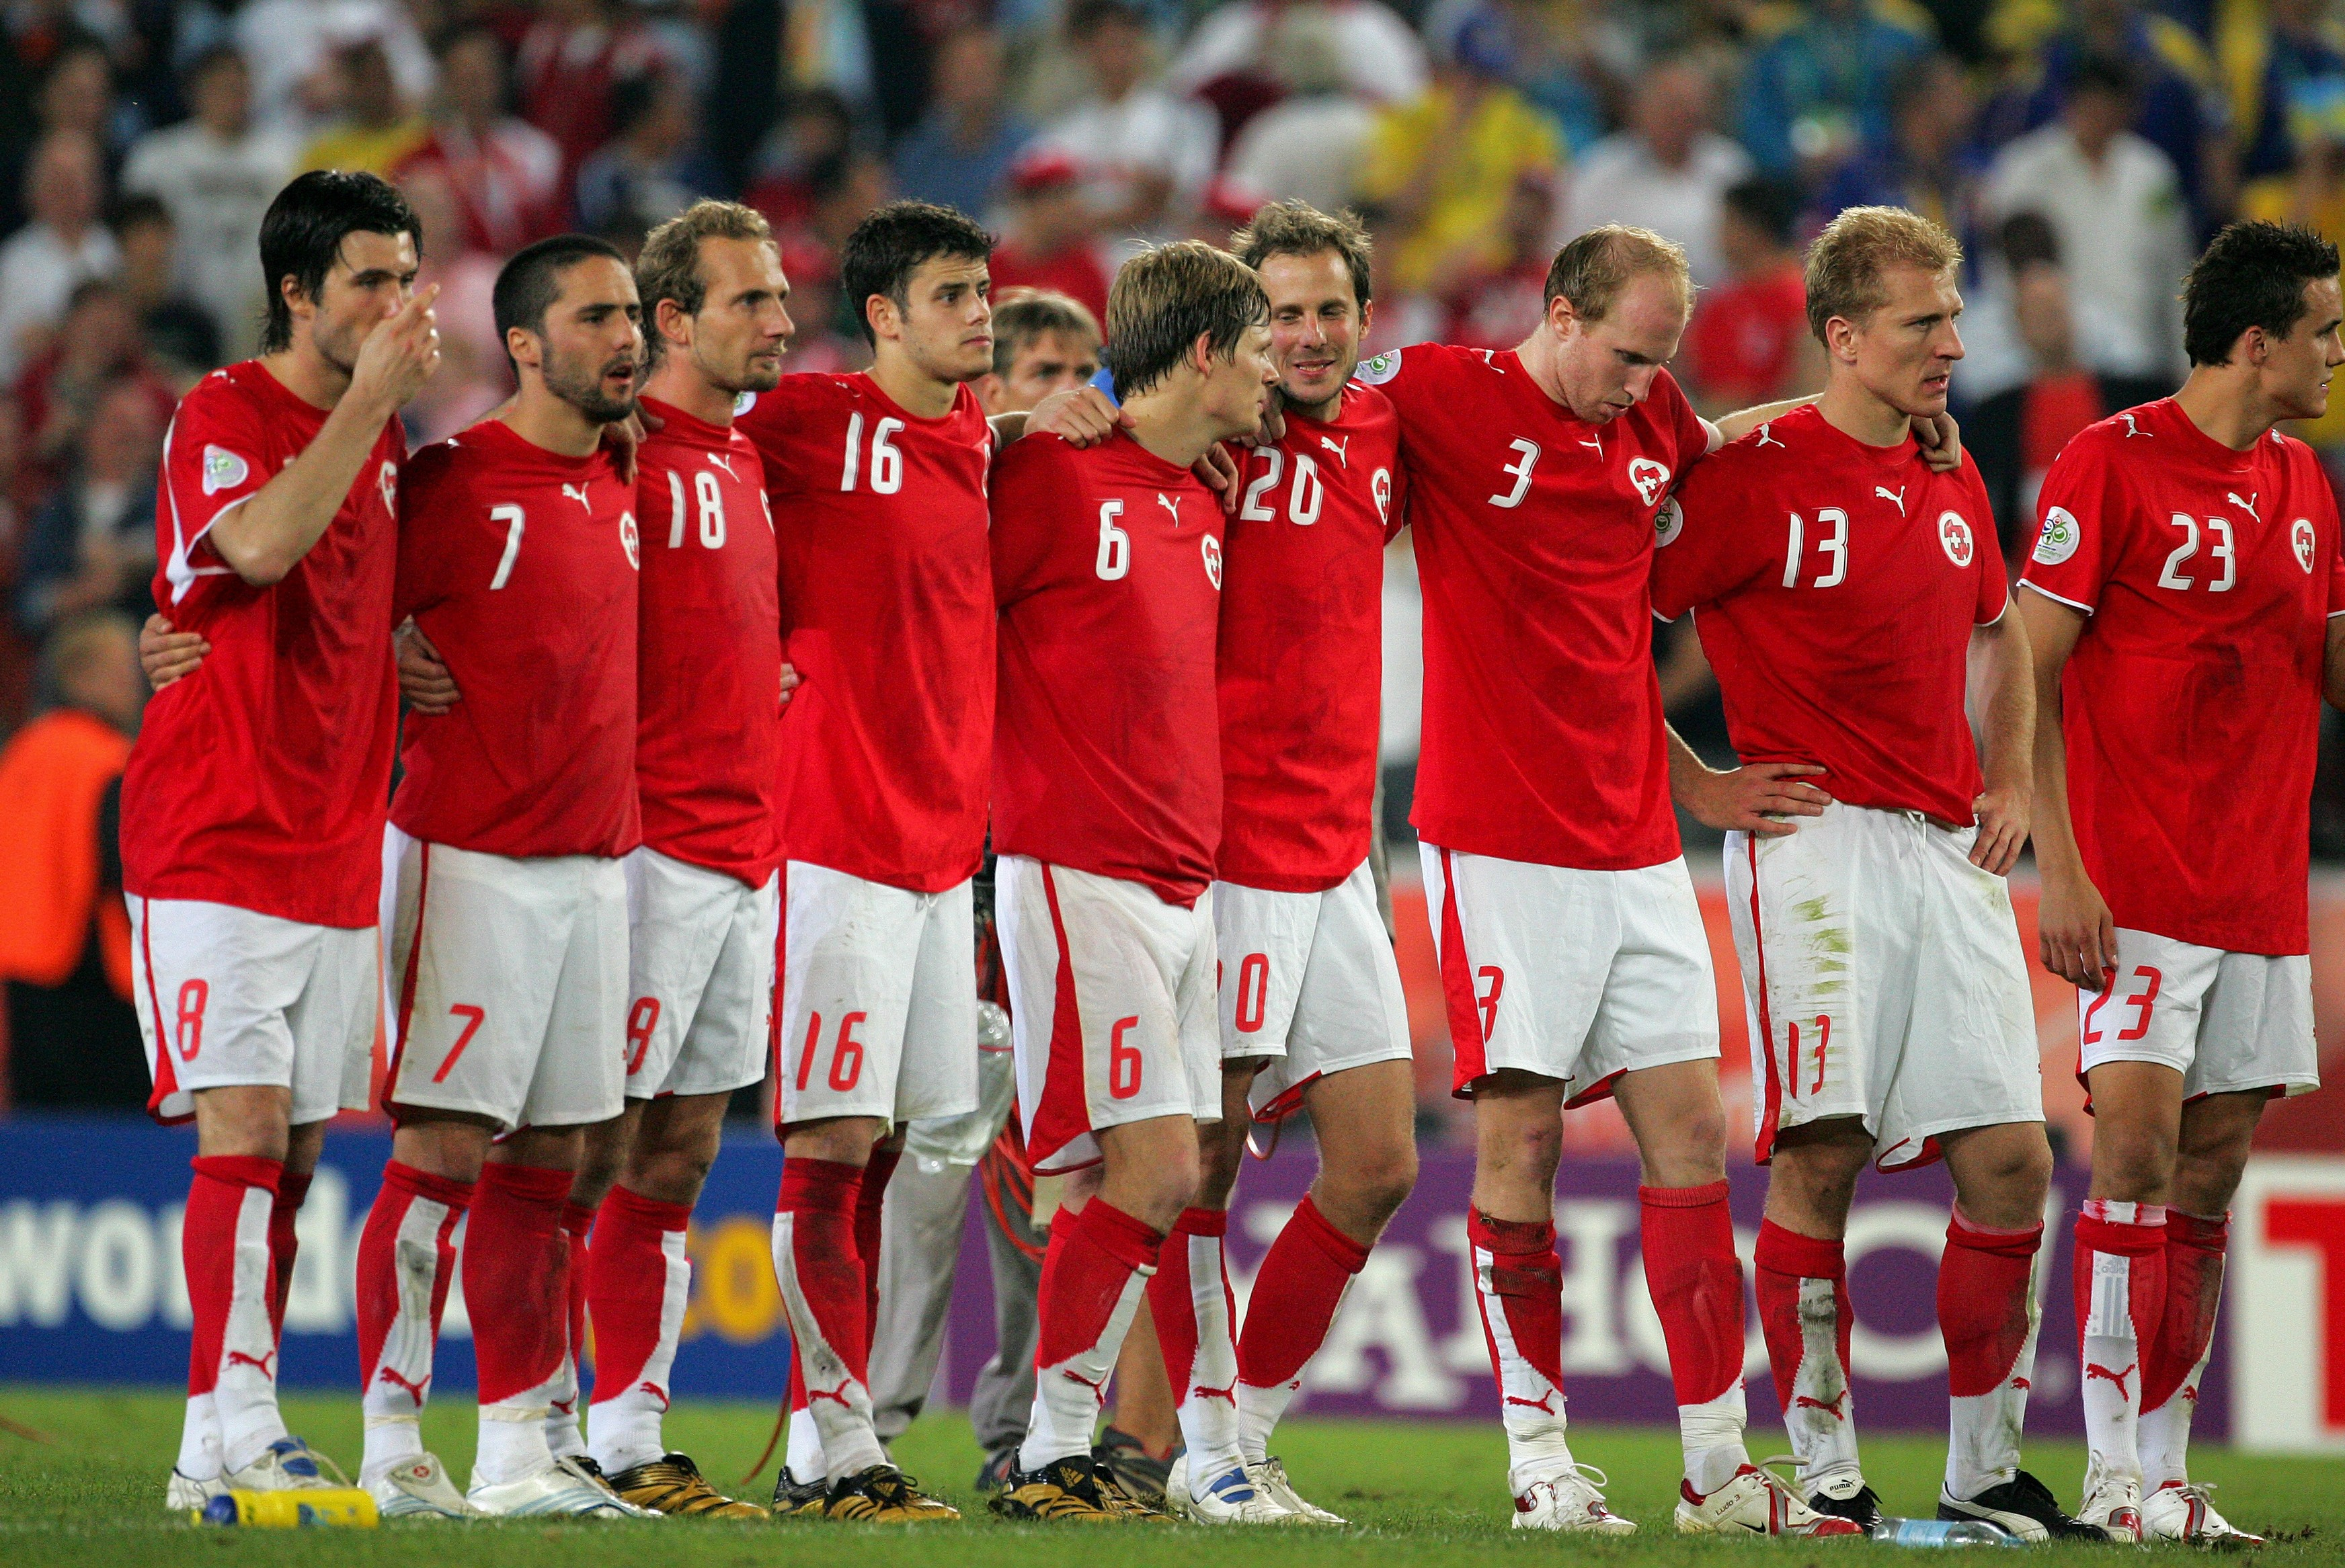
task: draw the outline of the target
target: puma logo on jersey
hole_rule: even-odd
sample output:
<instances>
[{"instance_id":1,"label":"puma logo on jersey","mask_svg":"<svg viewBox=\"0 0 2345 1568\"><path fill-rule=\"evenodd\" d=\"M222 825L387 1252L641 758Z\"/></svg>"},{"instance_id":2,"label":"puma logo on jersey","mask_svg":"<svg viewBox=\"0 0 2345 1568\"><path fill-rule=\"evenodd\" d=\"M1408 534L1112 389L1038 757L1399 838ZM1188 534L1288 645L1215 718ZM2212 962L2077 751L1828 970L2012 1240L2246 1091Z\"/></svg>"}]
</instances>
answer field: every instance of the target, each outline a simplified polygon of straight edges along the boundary
<instances>
[{"instance_id":1,"label":"puma logo on jersey","mask_svg":"<svg viewBox=\"0 0 2345 1568\"><path fill-rule=\"evenodd\" d=\"M2086 1366L2086 1381L2087 1384L2096 1377L2110 1381L2117 1388L2120 1399L2130 1401L2133 1396L2126 1381L2137 1370L2137 1362L2130 1364L2120 1371L2113 1371L2097 1364L2087 1362Z\"/></svg>"},{"instance_id":2,"label":"puma logo on jersey","mask_svg":"<svg viewBox=\"0 0 2345 1568\"><path fill-rule=\"evenodd\" d=\"M1902 516L1904 511L1903 493L1906 487L1901 487L1893 492L1886 487L1876 485L1874 491L1875 496L1891 500L1899 508Z\"/></svg>"},{"instance_id":3,"label":"puma logo on jersey","mask_svg":"<svg viewBox=\"0 0 2345 1568\"><path fill-rule=\"evenodd\" d=\"M1343 438L1341 441L1328 435L1323 434L1319 438L1321 445L1325 449L1335 452L1343 465L1348 467L1347 450L1349 437Z\"/></svg>"},{"instance_id":4,"label":"puma logo on jersey","mask_svg":"<svg viewBox=\"0 0 2345 1568\"><path fill-rule=\"evenodd\" d=\"M2256 502L2259 496L2259 492L2244 499L2236 492L2227 492L2227 499L2233 504L2245 510L2249 516L2259 522L2260 519L2256 507Z\"/></svg>"},{"instance_id":5,"label":"puma logo on jersey","mask_svg":"<svg viewBox=\"0 0 2345 1568\"><path fill-rule=\"evenodd\" d=\"M563 492L566 497L577 501L582 507L591 512L591 502L586 486L563 483L561 487Z\"/></svg>"},{"instance_id":6,"label":"puma logo on jersey","mask_svg":"<svg viewBox=\"0 0 2345 1568\"><path fill-rule=\"evenodd\" d=\"M1759 439L1754 444L1754 450L1771 445L1780 448L1784 448L1786 444L1771 437L1771 422L1760 426L1758 433Z\"/></svg>"},{"instance_id":7,"label":"puma logo on jersey","mask_svg":"<svg viewBox=\"0 0 2345 1568\"><path fill-rule=\"evenodd\" d=\"M2136 436L2148 436L2150 432L2143 432L2138 430L2136 421L2136 415L2130 412L2120 415L2127 426L2127 440Z\"/></svg>"},{"instance_id":8,"label":"puma logo on jersey","mask_svg":"<svg viewBox=\"0 0 2345 1568\"><path fill-rule=\"evenodd\" d=\"M1581 439L1579 444L1594 450L1601 458L1602 452L1600 434L1591 439Z\"/></svg>"},{"instance_id":9,"label":"puma logo on jersey","mask_svg":"<svg viewBox=\"0 0 2345 1568\"><path fill-rule=\"evenodd\" d=\"M1802 1395L1794 1395L1793 1409L1812 1409L1825 1411L1832 1415L1836 1421L1845 1421L1844 1406L1847 1397L1846 1389L1830 1401L1823 1401Z\"/></svg>"},{"instance_id":10,"label":"puma logo on jersey","mask_svg":"<svg viewBox=\"0 0 2345 1568\"><path fill-rule=\"evenodd\" d=\"M1180 498L1170 497L1162 492L1157 492L1156 499L1158 504L1165 508L1172 515L1174 526L1178 528L1180 520L1179 507Z\"/></svg>"},{"instance_id":11,"label":"puma logo on jersey","mask_svg":"<svg viewBox=\"0 0 2345 1568\"><path fill-rule=\"evenodd\" d=\"M738 478L732 465L732 455L708 451L705 454L711 464L720 468L730 477Z\"/></svg>"}]
</instances>

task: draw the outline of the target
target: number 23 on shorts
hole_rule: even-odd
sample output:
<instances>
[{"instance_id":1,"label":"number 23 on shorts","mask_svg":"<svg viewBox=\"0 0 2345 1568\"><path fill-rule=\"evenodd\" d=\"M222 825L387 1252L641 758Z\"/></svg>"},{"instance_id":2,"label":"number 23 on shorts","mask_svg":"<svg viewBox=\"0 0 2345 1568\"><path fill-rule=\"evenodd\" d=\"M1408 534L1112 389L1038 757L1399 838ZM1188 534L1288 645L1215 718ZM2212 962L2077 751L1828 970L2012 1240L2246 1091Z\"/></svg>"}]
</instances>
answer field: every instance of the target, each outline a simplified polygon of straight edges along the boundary
<instances>
[{"instance_id":1,"label":"number 23 on shorts","mask_svg":"<svg viewBox=\"0 0 2345 1568\"><path fill-rule=\"evenodd\" d=\"M2127 1042L2143 1038L2148 1033L2155 1003L2162 985L2162 972L2147 965L2135 967L2130 978L2138 984L2136 993L2123 1000L2135 1010L2132 1022L2116 1035L2117 1041ZM2104 987L2086 1007L2082 1017L2081 1038L2084 1045L2098 1044L2102 1037L2102 1027L2096 1020L2102 1007L2111 999L2120 984L2113 969L2105 976Z\"/></svg>"}]
</instances>

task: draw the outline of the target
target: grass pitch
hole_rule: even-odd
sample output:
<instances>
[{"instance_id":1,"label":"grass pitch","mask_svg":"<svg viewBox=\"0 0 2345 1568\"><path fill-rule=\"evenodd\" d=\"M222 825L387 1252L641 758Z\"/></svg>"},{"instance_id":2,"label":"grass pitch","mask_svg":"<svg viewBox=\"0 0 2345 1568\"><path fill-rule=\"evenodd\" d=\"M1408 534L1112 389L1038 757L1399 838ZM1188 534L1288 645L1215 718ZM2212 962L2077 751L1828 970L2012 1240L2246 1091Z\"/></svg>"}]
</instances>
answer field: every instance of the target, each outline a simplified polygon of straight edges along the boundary
<instances>
[{"instance_id":1,"label":"grass pitch","mask_svg":"<svg viewBox=\"0 0 2345 1568\"><path fill-rule=\"evenodd\" d=\"M990 1517L968 1485L981 1458L965 1422L949 1411L922 1421L898 1447L898 1458L969 1516L961 1526L897 1527L664 1522L391 1525L373 1531L246 1531L193 1527L165 1514L159 1498L177 1442L182 1400L165 1392L0 1386L0 1563L15 1568L208 1563L589 1568L606 1563L681 1568L850 1563L891 1568L1190 1568L1202 1561L1240 1568L1357 1568L1387 1563L1478 1568L1495 1553L1533 1560L1560 1554L1627 1565L1772 1562L1811 1568L1826 1558L1886 1559L1897 1549L1853 1542L1789 1543L1678 1539L1670 1526L1680 1464L1674 1435L1660 1430L1585 1428L1574 1442L1580 1458L1609 1470L1612 1506L1644 1527L1625 1542L1537 1535L1509 1530L1502 1439L1495 1427L1433 1422L1293 1421L1281 1428L1281 1452L1304 1492L1355 1521L1349 1531L1256 1531L1208 1535L1190 1527L1010 1527ZM2199 1467L2234 1522L2275 1538L2256 1558L2272 1566L2345 1563L2345 1462L2263 1458L2208 1450ZM751 1484L731 1484L764 1443L772 1411L746 1404L679 1403L666 1432L720 1487L762 1502L771 1489L772 1465ZM1868 1472L1892 1512L1927 1515L1934 1506L1943 1443L1874 1436L1864 1442ZM355 1468L360 1427L354 1400L302 1396L287 1399L290 1422L327 1453ZM437 1402L426 1419L426 1439L461 1482L470 1474L473 1408L461 1397ZM2079 1444L2034 1443L2028 1463L2072 1504L2083 1462ZM2119 1548L2035 1547L2032 1563L2107 1563ZM1770 1422L1753 1431L1760 1443L1782 1435Z\"/></svg>"}]
</instances>

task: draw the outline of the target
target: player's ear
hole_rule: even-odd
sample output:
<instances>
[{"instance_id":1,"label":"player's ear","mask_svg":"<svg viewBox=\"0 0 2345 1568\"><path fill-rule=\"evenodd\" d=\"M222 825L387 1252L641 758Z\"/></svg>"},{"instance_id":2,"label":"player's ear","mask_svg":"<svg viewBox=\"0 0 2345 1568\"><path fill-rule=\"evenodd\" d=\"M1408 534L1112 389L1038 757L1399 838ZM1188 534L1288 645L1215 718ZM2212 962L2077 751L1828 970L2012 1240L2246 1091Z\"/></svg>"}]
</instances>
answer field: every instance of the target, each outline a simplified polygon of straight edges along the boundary
<instances>
[{"instance_id":1,"label":"player's ear","mask_svg":"<svg viewBox=\"0 0 2345 1568\"><path fill-rule=\"evenodd\" d=\"M538 366L541 362L540 348L535 335L523 327L514 326L507 329L505 335L505 344L509 356L517 366L524 365Z\"/></svg>"},{"instance_id":2,"label":"player's ear","mask_svg":"<svg viewBox=\"0 0 2345 1568\"><path fill-rule=\"evenodd\" d=\"M1202 376L1210 377L1216 356L1211 333L1200 333L1193 342L1187 358L1189 366Z\"/></svg>"},{"instance_id":3,"label":"player's ear","mask_svg":"<svg viewBox=\"0 0 2345 1568\"><path fill-rule=\"evenodd\" d=\"M900 316L893 298L885 293L874 293L867 298L864 304L865 318L875 338L895 337L900 335Z\"/></svg>"},{"instance_id":4,"label":"player's ear","mask_svg":"<svg viewBox=\"0 0 2345 1568\"><path fill-rule=\"evenodd\" d=\"M1546 318L1548 325L1560 336L1568 336L1578 320L1577 313L1570 301L1559 293L1548 302Z\"/></svg>"}]
</instances>

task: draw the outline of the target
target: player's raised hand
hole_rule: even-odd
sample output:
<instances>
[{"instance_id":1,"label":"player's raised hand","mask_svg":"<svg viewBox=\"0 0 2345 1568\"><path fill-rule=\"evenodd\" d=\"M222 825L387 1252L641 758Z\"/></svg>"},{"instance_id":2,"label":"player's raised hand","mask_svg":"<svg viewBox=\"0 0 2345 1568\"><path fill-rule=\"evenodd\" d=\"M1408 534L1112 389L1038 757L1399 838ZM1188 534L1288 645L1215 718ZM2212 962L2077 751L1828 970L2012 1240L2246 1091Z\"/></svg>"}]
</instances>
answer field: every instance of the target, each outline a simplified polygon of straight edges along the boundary
<instances>
[{"instance_id":1,"label":"player's raised hand","mask_svg":"<svg viewBox=\"0 0 2345 1568\"><path fill-rule=\"evenodd\" d=\"M2038 908L2039 950L2046 969L2087 990L2101 991L2117 960L2117 936L2113 918L2104 899L2082 871L2060 872L2046 867Z\"/></svg>"},{"instance_id":2,"label":"player's raised hand","mask_svg":"<svg viewBox=\"0 0 2345 1568\"><path fill-rule=\"evenodd\" d=\"M785 663L781 667L779 700L778 706L786 710L791 700L794 692L803 682L803 678L792 664Z\"/></svg>"},{"instance_id":3,"label":"player's raised hand","mask_svg":"<svg viewBox=\"0 0 2345 1568\"><path fill-rule=\"evenodd\" d=\"M1785 836L1796 831L1797 824L1785 818L1820 815L1833 799L1819 786L1800 781L1827 771L1815 764L1762 763L1723 771L1706 769L1678 781L1676 793L1680 804L1699 821L1716 830L1738 830L1763 837Z\"/></svg>"},{"instance_id":4,"label":"player's raised hand","mask_svg":"<svg viewBox=\"0 0 2345 1568\"><path fill-rule=\"evenodd\" d=\"M1978 828L1969 858L1971 863L1996 875L2007 875L2018 858L2030 831L2032 802L2025 790L2005 786L1988 788L1974 798L1974 808Z\"/></svg>"},{"instance_id":5,"label":"player's raised hand","mask_svg":"<svg viewBox=\"0 0 2345 1568\"><path fill-rule=\"evenodd\" d=\"M394 641L397 673L401 693L415 713L434 715L447 713L462 697L452 674L426 635L409 619L396 632Z\"/></svg>"},{"instance_id":6,"label":"player's raised hand","mask_svg":"<svg viewBox=\"0 0 2345 1568\"><path fill-rule=\"evenodd\" d=\"M152 690L157 691L195 672L211 649L208 642L198 633L175 632L172 622L158 613L150 615L141 628L138 642L140 663Z\"/></svg>"},{"instance_id":7,"label":"player's raised hand","mask_svg":"<svg viewBox=\"0 0 2345 1568\"><path fill-rule=\"evenodd\" d=\"M1233 514L1239 505L1242 474L1235 458L1225 444L1216 441L1192 466L1192 472L1207 489L1215 494L1225 515Z\"/></svg>"},{"instance_id":8,"label":"player's raised hand","mask_svg":"<svg viewBox=\"0 0 2345 1568\"><path fill-rule=\"evenodd\" d=\"M371 333L360 350L352 374L351 391L394 413L413 399L441 363L441 349L434 307L441 286L433 284L417 291Z\"/></svg>"},{"instance_id":9,"label":"player's raised hand","mask_svg":"<svg viewBox=\"0 0 2345 1568\"><path fill-rule=\"evenodd\" d=\"M1129 415L1097 388L1087 385L1053 393L1041 400L1026 417L1025 434L1053 433L1078 449L1098 445L1108 440L1119 427L1129 428L1132 422Z\"/></svg>"},{"instance_id":10,"label":"player's raised hand","mask_svg":"<svg viewBox=\"0 0 2345 1568\"><path fill-rule=\"evenodd\" d=\"M1962 454L1959 423L1949 411L1935 415L1914 419L1912 423L1920 454L1928 467L1934 471L1948 471L1960 467Z\"/></svg>"}]
</instances>

